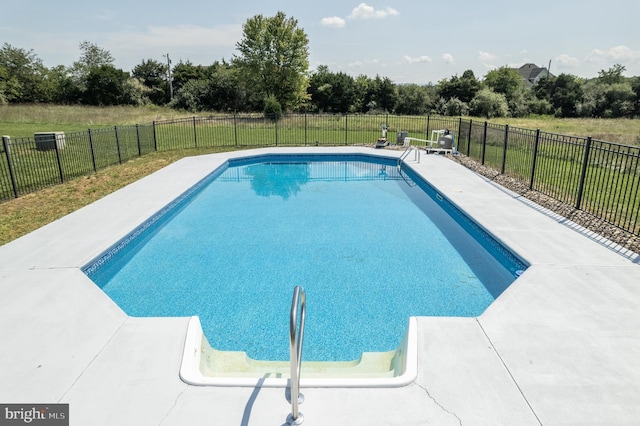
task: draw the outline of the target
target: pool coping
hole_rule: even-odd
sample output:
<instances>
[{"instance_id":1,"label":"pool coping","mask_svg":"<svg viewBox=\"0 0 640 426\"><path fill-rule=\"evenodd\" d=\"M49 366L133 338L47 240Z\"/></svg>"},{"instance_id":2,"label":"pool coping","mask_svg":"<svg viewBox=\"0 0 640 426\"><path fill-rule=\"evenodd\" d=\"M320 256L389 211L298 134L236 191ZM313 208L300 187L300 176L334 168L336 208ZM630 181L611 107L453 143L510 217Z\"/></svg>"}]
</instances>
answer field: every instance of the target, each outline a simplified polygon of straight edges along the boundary
<instances>
[{"instance_id":1,"label":"pool coping","mask_svg":"<svg viewBox=\"0 0 640 426\"><path fill-rule=\"evenodd\" d=\"M403 387L389 389L305 388L305 425L338 423L357 411L353 424L391 423L492 424L601 423L633 423L640 415L640 315L640 270L638 256L503 188L440 155L423 155L420 163L406 163L532 266L478 318L417 318L418 373L415 380ZM189 318L132 318L125 315L79 269L114 243L229 157L263 153L304 152L360 153L398 157L402 152L361 147L310 148L272 148L187 158L0 248L0 339L6 348L0 354L0 402L65 402L71 405L73 424L210 424L215 423L280 424L286 416L287 403L279 389L264 388L258 379L253 388L191 386L181 381L178 374Z\"/></svg>"}]
</instances>

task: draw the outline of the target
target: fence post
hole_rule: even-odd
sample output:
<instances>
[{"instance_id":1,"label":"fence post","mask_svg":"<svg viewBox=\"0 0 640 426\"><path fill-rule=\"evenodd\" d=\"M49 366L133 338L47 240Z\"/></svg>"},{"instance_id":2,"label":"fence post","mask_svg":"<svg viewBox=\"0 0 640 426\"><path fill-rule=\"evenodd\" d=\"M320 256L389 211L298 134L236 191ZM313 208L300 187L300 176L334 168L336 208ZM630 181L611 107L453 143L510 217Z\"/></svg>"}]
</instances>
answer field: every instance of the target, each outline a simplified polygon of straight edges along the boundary
<instances>
[{"instance_id":1,"label":"fence post","mask_svg":"<svg viewBox=\"0 0 640 426\"><path fill-rule=\"evenodd\" d=\"M234 136L235 146L238 146L237 127L237 114L235 111L233 116L234 130Z\"/></svg>"},{"instance_id":2,"label":"fence post","mask_svg":"<svg viewBox=\"0 0 640 426\"><path fill-rule=\"evenodd\" d=\"M481 164L484 165L485 163L486 142L487 136L487 132L488 122L486 121L485 120L484 125L481 153Z\"/></svg>"},{"instance_id":3,"label":"fence post","mask_svg":"<svg viewBox=\"0 0 640 426\"><path fill-rule=\"evenodd\" d=\"M535 140L534 144L533 153L531 172L529 185L529 189L532 190L533 188L534 178L536 169L537 161L537 156L540 137L540 129L537 129L536 132Z\"/></svg>"},{"instance_id":4,"label":"fence post","mask_svg":"<svg viewBox=\"0 0 640 426\"><path fill-rule=\"evenodd\" d=\"M462 124L462 117L459 117L457 133L457 137L456 140L458 140L460 139Z\"/></svg>"},{"instance_id":5,"label":"fence post","mask_svg":"<svg viewBox=\"0 0 640 426\"><path fill-rule=\"evenodd\" d=\"M275 139L275 146L278 146L278 115L276 112L274 115Z\"/></svg>"},{"instance_id":6,"label":"fence post","mask_svg":"<svg viewBox=\"0 0 640 426\"><path fill-rule=\"evenodd\" d=\"M153 133L153 139L154 147L154 151L158 151L157 137L156 130L156 120L152 121Z\"/></svg>"},{"instance_id":7,"label":"fence post","mask_svg":"<svg viewBox=\"0 0 640 426\"><path fill-rule=\"evenodd\" d=\"M10 152L10 136L2 136L2 141L3 147L7 161L14 197L18 198L19 195L15 173Z\"/></svg>"},{"instance_id":8,"label":"fence post","mask_svg":"<svg viewBox=\"0 0 640 426\"><path fill-rule=\"evenodd\" d=\"M307 113L305 110L304 115L304 144L306 147L307 143Z\"/></svg>"},{"instance_id":9,"label":"fence post","mask_svg":"<svg viewBox=\"0 0 640 426\"><path fill-rule=\"evenodd\" d=\"M472 132L473 128L473 124L472 119L470 119L469 124L469 128L467 146L467 156L470 156L470 148Z\"/></svg>"},{"instance_id":10,"label":"fence post","mask_svg":"<svg viewBox=\"0 0 640 426\"><path fill-rule=\"evenodd\" d=\"M61 183L64 183L64 176L60 152L60 149L58 145L58 138L56 134L54 137L54 144L56 155L57 164Z\"/></svg>"},{"instance_id":11,"label":"fence post","mask_svg":"<svg viewBox=\"0 0 640 426\"><path fill-rule=\"evenodd\" d=\"M139 126L137 123L135 126L136 130L136 134L138 151L138 155L140 156L142 155L141 146L140 135L139 130Z\"/></svg>"},{"instance_id":12,"label":"fence post","mask_svg":"<svg viewBox=\"0 0 640 426\"><path fill-rule=\"evenodd\" d=\"M117 126L114 126L114 129L116 144L117 151L119 164L122 164L121 151L119 142L118 131Z\"/></svg>"},{"instance_id":13,"label":"fence post","mask_svg":"<svg viewBox=\"0 0 640 426\"><path fill-rule=\"evenodd\" d=\"M509 126L507 123L505 126L505 131L503 145L503 152L501 170L501 174L504 174L505 172L506 167L507 147L508 142Z\"/></svg>"},{"instance_id":14,"label":"fence post","mask_svg":"<svg viewBox=\"0 0 640 426\"><path fill-rule=\"evenodd\" d=\"M198 147L197 140L197 129L196 122L196 118L194 115L193 119L193 123L194 139L194 148L196 148Z\"/></svg>"},{"instance_id":15,"label":"fence post","mask_svg":"<svg viewBox=\"0 0 640 426\"><path fill-rule=\"evenodd\" d=\"M430 139L429 135L430 125L430 114L428 114L427 117L426 134L425 140L426 139Z\"/></svg>"},{"instance_id":16,"label":"fence post","mask_svg":"<svg viewBox=\"0 0 640 426\"><path fill-rule=\"evenodd\" d=\"M575 207L576 209L580 209L583 192L584 188L584 184L586 177L587 170L590 151L592 139L590 135L587 139L585 146L585 150L580 178L577 197Z\"/></svg>"},{"instance_id":17,"label":"fence post","mask_svg":"<svg viewBox=\"0 0 640 426\"><path fill-rule=\"evenodd\" d=\"M349 112L345 113L345 145L348 145L348 113Z\"/></svg>"},{"instance_id":18,"label":"fence post","mask_svg":"<svg viewBox=\"0 0 640 426\"><path fill-rule=\"evenodd\" d=\"M95 152L93 142L92 135L92 131L89 127L88 131L88 135L90 148L92 163L94 170L94 172L97 172L97 165L95 156Z\"/></svg>"}]
</instances>

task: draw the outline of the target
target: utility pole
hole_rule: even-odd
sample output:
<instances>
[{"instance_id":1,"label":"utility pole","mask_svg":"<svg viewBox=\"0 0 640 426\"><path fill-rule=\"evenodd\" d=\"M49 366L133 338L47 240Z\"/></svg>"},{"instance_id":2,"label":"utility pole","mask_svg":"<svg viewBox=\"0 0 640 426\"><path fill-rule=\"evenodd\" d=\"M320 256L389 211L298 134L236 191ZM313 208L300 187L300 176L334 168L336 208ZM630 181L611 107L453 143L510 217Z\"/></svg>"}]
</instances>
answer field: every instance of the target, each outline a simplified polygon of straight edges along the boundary
<instances>
[{"instance_id":1,"label":"utility pole","mask_svg":"<svg viewBox=\"0 0 640 426\"><path fill-rule=\"evenodd\" d=\"M170 100L174 99L173 98L173 89L171 71L171 61L168 53L162 56L167 58L167 66L168 66L167 70L168 80L168 85L170 97Z\"/></svg>"}]
</instances>

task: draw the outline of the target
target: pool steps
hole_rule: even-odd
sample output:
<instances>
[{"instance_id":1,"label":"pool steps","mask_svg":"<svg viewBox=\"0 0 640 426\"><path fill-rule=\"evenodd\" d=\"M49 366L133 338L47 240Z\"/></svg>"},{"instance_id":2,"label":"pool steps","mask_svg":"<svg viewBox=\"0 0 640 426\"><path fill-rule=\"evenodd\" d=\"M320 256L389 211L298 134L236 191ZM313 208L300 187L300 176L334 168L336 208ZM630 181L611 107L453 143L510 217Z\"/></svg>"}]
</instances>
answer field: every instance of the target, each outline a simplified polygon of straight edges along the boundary
<instances>
[{"instance_id":1,"label":"pool steps","mask_svg":"<svg viewBox=\"0 0 640 426\"><path fill-rule=\"evenodd\" d=\"M189 384L203 386L250 386L283 387L288 386L290 375L290 361L268 361L251 359L244 351L221 351L211 347L202 330L199 318L195 316L190 318L180 371L180 379ZM414 381L417 376L417 320L411 316L407 330L399 347L395 350L384 352L364 352L359 359L348 361L303 361L301 368L301 387L396 387L406 385Z\"/></svg>"}]
</instances>

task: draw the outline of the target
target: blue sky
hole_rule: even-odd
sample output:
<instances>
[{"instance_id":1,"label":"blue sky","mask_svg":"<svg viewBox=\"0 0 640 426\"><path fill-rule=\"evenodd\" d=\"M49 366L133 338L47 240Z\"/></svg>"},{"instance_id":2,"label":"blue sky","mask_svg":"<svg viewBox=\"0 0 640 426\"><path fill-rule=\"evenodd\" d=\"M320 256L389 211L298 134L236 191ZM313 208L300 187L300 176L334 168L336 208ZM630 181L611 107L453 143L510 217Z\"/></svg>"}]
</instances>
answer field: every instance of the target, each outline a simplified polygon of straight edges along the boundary
<instances>
[{"instance_id":1,"label":"blue sky","mask_svg":"<svg viewBox=\"0 0 640 426\"><path fill-rule=\"evenodd\" d=\"M59 2L48 0L3 1L0 25L0 43L34 51L47 67L71 64L80 57L79 43L87 40L109 51L116 60L115 66L128 71L145 59L165 60L163 55L168 53L174 65L181 60L205 65L237 55L235 46L242 36L242 24L255 15L273 16L279 10L296 19L309 38L310 69L326 64L332 72L342 71L354 76L361 75L388 77L396 83L433 83L471 69L479 79L493 68L533 62L540 66L551 64L552 74L567 73L583 77L595 77L599 71L618 63L626 67L625 76L640 76L640 0L579 1L553 0L521 1L469 0L370 0L366 2L338 0L303 1L299 0L270 1L258 0L213 1L115 0L104 1L70 0Z\"/></svg>"}]
</instances>

